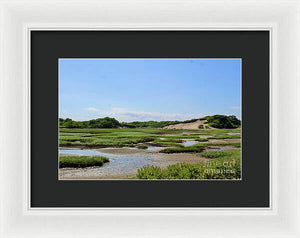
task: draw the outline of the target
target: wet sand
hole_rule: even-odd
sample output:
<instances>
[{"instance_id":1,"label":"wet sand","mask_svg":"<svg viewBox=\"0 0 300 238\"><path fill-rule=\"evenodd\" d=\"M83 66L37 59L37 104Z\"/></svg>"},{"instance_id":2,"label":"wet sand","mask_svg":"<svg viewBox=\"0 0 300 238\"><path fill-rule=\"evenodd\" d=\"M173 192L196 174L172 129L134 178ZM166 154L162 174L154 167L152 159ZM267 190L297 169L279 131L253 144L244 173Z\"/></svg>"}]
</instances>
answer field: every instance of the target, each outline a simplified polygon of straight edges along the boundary
<instances>
[{"instance_id":1,"label":"wet sand","mask_svg":"<svg viewBox=\"0 0 300 238\"><path fill-rule=\"evenodd\" d=\"M70 180L101 179L134 179L136 175L138 169L143 167L147 165L158 166L162 168L166 168L169 165L178 163L182 162L191 163L197 163L208 160L196 154L190 153L167 154L161 153L157 151L149 151L141 149L131 148L104 148L102 149L93 149L100 152L109 154L112 159L110 157L110 162L106 163L101 167L77 168L63 168L59 169L59 180Z\"/></svg>"}]
</instances>

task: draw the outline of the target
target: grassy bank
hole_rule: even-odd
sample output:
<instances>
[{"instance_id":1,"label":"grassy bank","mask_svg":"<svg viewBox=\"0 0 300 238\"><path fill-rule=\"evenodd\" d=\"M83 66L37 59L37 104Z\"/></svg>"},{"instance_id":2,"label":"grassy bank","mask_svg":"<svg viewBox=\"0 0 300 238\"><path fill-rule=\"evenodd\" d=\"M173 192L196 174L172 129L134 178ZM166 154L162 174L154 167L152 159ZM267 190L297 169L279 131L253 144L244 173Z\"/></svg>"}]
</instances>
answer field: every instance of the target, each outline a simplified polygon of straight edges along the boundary
<instances>
[{"instance_id":1,"label":"grassy bank","mask_svg":"<svg viewBox=\"0 0 300 238\"><path fill-rule=\"evenodd\" d=\"M210 139L237 139L241 138L241 135L237 134L239 135L218 135L210 137Z\"/></svg>"},{"instance_id":2,"label":"grassy bank","mask_svg":"<svg viewBox=\"0 0 300 238\"><path fill-rule=\"evenodd\" d=\"M220 146L225 147L223 146L228 146L237 147L237 148L241 147L241 143L229 143L224 142L220 143L199 143L191 146L178 148L179 147L175 147L167 148L160 151L163 153L185 153L202 152L205 148L209 147Z\"/></svg>"},{"instance_id":3,"label":"grassy bank","mask_svg":"<svg viewBox=\"0 0 300 238\"><path fill-rule=\"evenodd\" d=\"M182 140L178 139L170 138L165 138L163 139L157 139L151 142L151 145L162 147L183 147Z\"/></svg>"},{"instance_id":4,"label":"grassy bank","mask_svg":"<svg viewBox=\"0 0 300 238\"><path fill-rule=\"evenodd\" d=\"M59 158L59 168L71 167L72 168L80 168L97 166L101 166L105 163L110 161L106 158L101 156L64 156Z\"/></svg>"},{"instance_id":5,"label":"grassy bank","mask_svg":"<svg viewBox=\"0 0 300 238\"><path fill-rule=\"evenodd\" d=\"M177 153L188 153L201 152L205 149L201 146L194 145L192 146L177 148L174 147L168 148L161 150L162 153L168 153L166 154Z\"/></svg>"},{"instance_id":6,"label":"grassy bank","mask_svg":"<svg viewBox=\"0 0 300 238\"><path fill-rule=\"evenodd\" d=\"M179 164L170 165L165 169L155 166L146 166L138 170L136 177L139 179L241 179L241 166L240 162L241 150L230 150L228 151L216 151L204 152L200 153L201 156L212 159L213 157L213 160L206 161L201 163L195 164L177 163Z\"/></svg>"},{"instance_id":7,"label":"grassy bank","mask_svg":"<svg viewBox=\"0 0 300 238\"><path fill-rule=\"evenodd\" d=\"M205 130L173 130L150 128L143 128L125 129L121 128L115 129L96 129L89 128L85 129L60 129L59 138L59 145L69 147L133 147L140 143L153 142L153 145L168 147L182 147L182 139L191 139L196 140L199 142L205 142L209 140L198 136L202 135L207 135L217 137L218 139L225 138L238 138L239 135L232 136L228 135L229 132L238 133L241 129L227 129ZM193 133L191 134L184 134L186 133Z\"/></svg>"}]
</instances>

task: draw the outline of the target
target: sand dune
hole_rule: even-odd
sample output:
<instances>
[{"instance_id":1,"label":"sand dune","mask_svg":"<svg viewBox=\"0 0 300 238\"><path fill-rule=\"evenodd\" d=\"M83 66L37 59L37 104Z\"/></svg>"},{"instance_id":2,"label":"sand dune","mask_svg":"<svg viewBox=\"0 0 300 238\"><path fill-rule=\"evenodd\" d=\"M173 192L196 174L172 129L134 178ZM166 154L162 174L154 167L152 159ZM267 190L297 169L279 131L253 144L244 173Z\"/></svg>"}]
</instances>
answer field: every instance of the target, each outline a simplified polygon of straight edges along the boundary
<instances>
[{"instance_id":1,"label":"sand dune","mask_svg":"<svg viewBox=\"0 0 300 238\"><path fill-rule=\"evenodd\" d=\"M206 120L196 120L198 121L187 123L180 123L176 124L163 127L163 129L196 129L194 130L199 129L199 125L204 125L208 130L209 128L210 127L206 124L204 124L208 121Z\"/></svg>"}]
</instances>

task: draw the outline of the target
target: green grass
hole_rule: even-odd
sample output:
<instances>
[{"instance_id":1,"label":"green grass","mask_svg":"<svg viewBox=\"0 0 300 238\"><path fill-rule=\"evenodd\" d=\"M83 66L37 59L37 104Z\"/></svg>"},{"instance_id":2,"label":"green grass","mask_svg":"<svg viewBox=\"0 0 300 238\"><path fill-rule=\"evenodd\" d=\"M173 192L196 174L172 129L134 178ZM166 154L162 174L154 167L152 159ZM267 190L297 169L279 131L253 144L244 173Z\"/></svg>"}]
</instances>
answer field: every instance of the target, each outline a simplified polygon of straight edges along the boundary
<instances>
[{"instance_id":1,"label":"green grass","mask_svg":"<svg viewBox=\"0 0 300 238\"><path fill-rule=\"evenodd\" d=\"M207 142L209 140L205 138L198 138L196 139L195 140L195 141L202 142Z\"/></svg>"},{"instance_id":2,"label":"green grass","mask_svg":"<svg viewBox=\"0 0 300 238\"><path fill-rule=\"evenodd\" d=\"M217 146L230 146L237 147L237 148L241 146L241 143L229 143L224 142L220 143L199 143L191 146L178 148L167 148L160 151L160 152L165 153L193 153L202 152L206 147Z\"/></svg>"},{"instance_id":3,"label":"green grass","mask_svg":"<svg viewBox=\"0 0 300 238\"><path fill-rule=\"evenodd\" d=\"M100 147L131 147L135 146L140 143L155 141L158 146L181 146L179 143L183 142L178 138L174 138L165 133L182 133L182 130L170 130L147 128L140 128L136 129L60 129L59 142L60 146L65 146ZM165 140L161 140L158 138L165 138ZM183 138L189 138L188 136Z\"/></svg>"},{"instance_id":4,"label":"green grass","mask_svg":"<svg viewBox=\"0 0 300 238\"><path fill-rule=\"evenodd\" d=\"M200 146L196 146L195 145L191 146L178 148L167 148L160 151L160 152L165 153L171 154L172 153L188 153L201 152L205 149L204 148Z\"/></svg>"},{"instance_id":5,"label":"green grass","mask_svg":"<svg viewBox=\"0 0 300 238\"><path fill-rule=\"evenodd\" d=\"M202 152L199 154L203 157L211 159L220 158L226 158L235 159L240 158L241 154L241 150L229 150L225 151L208 151Z\"/></svg>"},{"instance_id":6,"label":"green grass","mask_svg":"<svg viewBox=\"0 0 300 238\"><path fill-rule=\"evenodd\" d=\"M162 139L157 139L153 141L153 143L168 142L178 143L182 143L182 140L181 139L171 138L166 138Z\"/></svg>"},{"instance_id":7,"label":"green grass","mask_svg":"<svg viewBox=\"0 0 300 238\"><path fill-rule=\"evenodd\" d=\"M170 139L168 138L173 139L198 139L201 134L197 134L183 135L167 135L167 134L160 137L165 137L163 138Z\"/></svg>"},{"instance_id":8,"label":"green grass","mask_svg":"<svg viewBox=\"0 0 300 238\"><path fill-rule=\"evenodd\" d=\"M148 147L148 145L142 144L140 145L138 145L137 148L140 149L147 149Z\"/></svg>"},{"instance_id":9,"label":"green grass","mask_svg":"<svg viewBox=\"0 0 300 238\"><path fill-rule=\"evenodd\" d=\"M89 133L96 134L115 133L138 133L157 134L174 134L181 133L184 131L182 130L172 129L170 130L154 128L126 128L108 129L88 128L80 129L62 128L61 127L60 132L67 133ZM194 130L183 130L186 131L190 131L192 132Z\"/></svg>"},{"instance_id":10,"label":"green grass","mask_svg":"<svg viewBox=\"0 0 300 238\"><path fill-rule=\"evenodd\" d=\"M182 140L178 139L171 138L168 138L164 139L157 139L151 142L151 144L155 146L166 147L172 146L175 147L183 147L184 145L182 144Z\"/></svg>"},{"instance_id":11,"label":"green grass","mask_svg":"<svg viewBox=\"0 0 300 238\"><path fill-rule=\"evenodd\" d=\"M110 131L112 132L98 133L88 133L84 134L80 133L80 136L76 135L79 133L75 132L74 131L73 136L70 136L70 132L65 133L63 132L60 133L59 140L60 146L73 146L96 147L121 147L123 146L130 147L134 146L139 143L149 142L155 140L159 135L154 135L150 133L146 133L133 131L132 132L124 131ZM97 129L96 132L100 132Z\"/></svg>"},{"instance_id":12,"label":"green grass","mask_svg":"<svg viewBox=\"0 0 300 238\"><path fill-rule=\"evenodd\" d=\"M153 142L152 145L157 146L164 147L168 147L170 146L173 147L171 146L176 147L183 147L184 145L180 143L171 142L167 142L161 141L159 142Z\"/></svg>"},{"instance_id":13,"label":"green grass","mask_svg":"<svg viewBox=\"0 0 300 238\"><path fill-rule=\"evenodd\" d=\"M196 145L199 146L204 147L217 146L232 146L238 148L242 147L241 146L241 143L239 142L222 142L218 143L201 143Z\"/></svg>"},{"instance_id":14,"label":"green grass","mask_svg":"<svg viewBox=\"0 0 300 238\"><path fill-rule=\"evenodd\" d=\"M202 156L206 156L210 158L216 158L210 161L195 164L177 163L179 164L170 165L165 169L155 166L146 166L138 170L136 177L139 179L240 179L241 177L240 150L233 150L231 151L221 151L225 153L219 153L219 151L203 152L201 154Z\"/></svg>"},{"instance_id":15,"label":"green grass","mask_svg":"<svg viewBox=\"0 0 300 238\"><path fill-rule=\"evenodd\" d=\"M240 129L226 129L204 130L171 130L152 128L136 128L130 129L126 128L114 129L94 129L90 128L84 129L68 129L64 128L60 129L59 138L59 145L69 147L85 147L89 148L114 147L134 147L141 143L153 142L154 145L165 147L183 147L182 143L182 139L193 139L199 142L204 142L209 140L204 138L199 138L199 135L210 135L216 138L235 138L237 137L228 135L229 131L235 133L240 131ZM196 134L184 135L181 133L198 133Z\"/></svg>"},{"instance_id":16,"label":"green grass","mask_svg":"<svg viewBox=\"0 0 300 238\"><path fill-rule=\"evenodd\" d=\"M59 168L63 168L67 167L78 168L90 167L97 166L101 166L105 163L110 161L106 158L101 156L63 156L59 158Z\"/></svg>"},{"instance_id":17,"label":"green grass","mask_svg":"<svg viewBox=\"0 0 300 238\"><path fill-rule=\"evenodd\" d=\"M237 139L241 138L241 135L218 135L214 136L209 138L210 139Z\"/></svg>"},{"instance_id":18,"label":"green grass","mask_svg":"<svg viewBox=\"0 0 300 238\"><path fill-rule=\"evenodd\" d=\"M208 135L215 135L213 134L220 135L220 134L227 135L231 132L232 133L240 133L241 131L240 127L235 129L220 129L204 130L198 130L197 132L201 133L199 134Z\"/></svg>"},{"instance_id":19,"label":"green grass","mask_svg":"<svg viewBox=\"0 0 300 238\"><path fill-rule=\"evenodd\" d=\"M160 133L160 129L61 129L60 131L59 140L60 146L72 146L95 147L124 147L122 146L131 147L136 145L139 143L149 142L154 140L158 138L159 134L154 133Z\"/></svg>"}]
</instances>

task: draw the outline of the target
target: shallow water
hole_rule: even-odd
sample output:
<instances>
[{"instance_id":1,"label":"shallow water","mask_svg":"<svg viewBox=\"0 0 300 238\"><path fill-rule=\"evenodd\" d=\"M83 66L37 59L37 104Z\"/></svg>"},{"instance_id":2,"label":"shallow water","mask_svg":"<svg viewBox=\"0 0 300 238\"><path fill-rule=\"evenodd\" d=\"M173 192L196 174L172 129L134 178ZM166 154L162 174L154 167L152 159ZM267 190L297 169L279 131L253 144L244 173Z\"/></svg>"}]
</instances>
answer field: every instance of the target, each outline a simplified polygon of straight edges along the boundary
<instances>
[{"instance_id":1,"label":"shallow water","mask_svg":"<svg viewBox=\"0 0 300 238\"><path fill-rule=\"evenodd\" d=\"M62 154L92 155L104 156L109 158L110 162L106 163L101 167L73 168L64 168L59 170L59 179L94 179L92 178L100 179L119 179L134 178L137 172L137 170L147 165L154 166L158 166L164 168L171 164L183 162L192 163L204 161L205 159L196 154L171 154L157 153L157 152L134 149L129 153L127 148L113 149L112 152L105 151L105 149L92 150L70 149L61 148L59 151L61 155Z\"/></svg>"},{"instance_id":2,"label":"shallow water","mask_svg":"<svg viewBox=\"0 0 300 238\"><path fill-rule=\"evenodd\" d=\"M152 151L156 151L160 150L160 148L155 146L147 146L149 147L145 150Z\"/></svg>"},{"instance_id":3,"label":"shallow water","mask_svg":"<svg viewBox=\"0 0 300 238\"><path fill-rule=\"evenodd\" d=\"M240 133L237 133L229 132L228 135L240 135Z\"/></svg>"},{"instance_id":4,"label":"shallow water","mask_svg":"<svg viewBox=\"0 0 300 238\"><path fill-rule=\"evenodd\" d=\"M205 151L223 151L227 149L224 148L209 148L205 149Z\"/></svg>"},{"instance_id":5,"label":"shallow water","mask_svg":"<svg viewBox=\"0 0 300 238\"><path fill-rule=\"evenodd\" d=\"M204 135L199 135L199 137L205 139L209 137L210 136Z\"/></svg>"},{"instance_id":6,"label":"shallow water","mask_svg":"<svg viewBox=\"0 0 300 238\"><path fill-rule=\"evenodd\" d=\"M59 153L62 154L70 154L74 155L91 156L98 156L96 155L100 156L101 155L100 152L92 150L78 149L59 149Z\"/></svg>"},{"instance_id":7,"label":"shallow water","mask_svg":"<svg viewBox=\"0 0 300 238\"><path fill-rule=\"evenodd\" d=\"M105 153L93 150L67 149L60 149L59 152L61 154L74 154L78 155L99 156L103 156L109 158L109 162L104 164L104 166L91 169L84 171L85 176L93 175L91 176L99 175L97 176L108 175L117 175L121 173L124 174L131 174L136 173L137 169L141 168L147 165L153 165L152 160L153 155L150 153L142 153L123 155Z\"/></svg>"},{"instance_id":8,"label":"shallow water","mask_svg":"<svg viewBox=\"0 0 300 238\"><path fill-rule=\"evenodd\" d=\"M183 145L184 143L184 147L192 146L193 145L199 143L196 141L191 140L188 140L184 141Z\"/></svg>"},{"instance_id":9,"label":"shallow water","mask_svg":"<svg viewBox=\"0 0 300 238\"><path fill-rule=\"evenodd\" d=\"M210 147L205 149L205 151L225 151L235 149L232 147L228 146L226 147Z\"/></svg>"}]
</instances>

